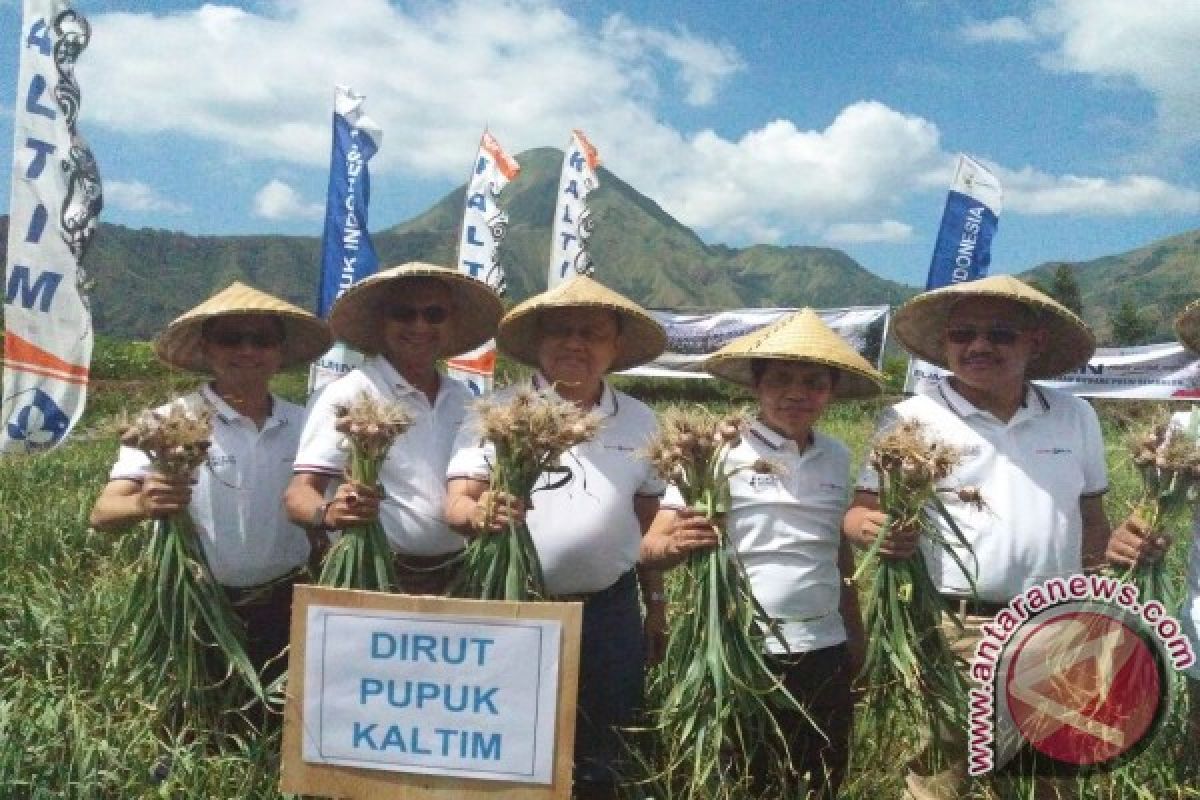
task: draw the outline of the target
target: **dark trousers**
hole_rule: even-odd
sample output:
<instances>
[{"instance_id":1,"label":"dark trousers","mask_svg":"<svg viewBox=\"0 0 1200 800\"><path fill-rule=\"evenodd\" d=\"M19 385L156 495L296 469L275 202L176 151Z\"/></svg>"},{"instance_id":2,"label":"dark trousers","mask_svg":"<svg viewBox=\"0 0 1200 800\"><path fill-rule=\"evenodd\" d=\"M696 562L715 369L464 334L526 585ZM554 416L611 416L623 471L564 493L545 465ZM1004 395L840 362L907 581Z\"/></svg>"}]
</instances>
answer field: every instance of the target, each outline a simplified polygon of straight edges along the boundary
<instances>
[{"instance_id":1,"label":"dark trousers","mask_svg":"<svg viewBox=\"0 0 1200 800\"><path fill-rule=\"evenodd\" d=\"M643 700L645 664L643 625L635 572L631 569L610 587L584 598L575 747L575 771L576 793L578 798L612 797L622 776L621 763L624 759L624 747L619 729L633 724Z\"/></svg>"},{"instance_id":2,"label":"dark trousers","mask_svg":"<svg viewBox=\"0 0 1200 800\"><path fill-rule=\"evenodd\" d=\"M772 669L799 703L807 709L819 731L800 713L776 710L775 717L787 737L792 764L797 775L807 774L811 796L820 800L836 798L846 773L849 756L849 738L852 726L853 706L848 647L844 643L818 650L790 655L768 656ZM767 773L766 759L765 755L756 757L752 767L752 776L762 776ZM766 787L756 786L761 793Z\"/></svg>"},{"instance_id":3,"label":"dark trousers","mask_svg":"<svg viewBox=\"0 0 1200 800\"><path fill-rule=\"evenodd\" d=\"M461 561L461 553L452 553L447 555L429 556L419 556L403 554L396 554L394 561L399 591L403 594L445 596L455 577Z\"/></svg>"}]
</instances>

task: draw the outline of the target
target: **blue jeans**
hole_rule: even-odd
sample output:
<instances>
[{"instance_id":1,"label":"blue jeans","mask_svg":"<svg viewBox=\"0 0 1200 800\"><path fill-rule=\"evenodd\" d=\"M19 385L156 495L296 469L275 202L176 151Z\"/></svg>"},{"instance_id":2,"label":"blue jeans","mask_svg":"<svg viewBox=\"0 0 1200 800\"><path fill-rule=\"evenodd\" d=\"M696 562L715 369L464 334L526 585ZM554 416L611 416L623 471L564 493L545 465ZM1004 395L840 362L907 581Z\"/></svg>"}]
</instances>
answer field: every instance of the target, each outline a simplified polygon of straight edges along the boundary
<instances>
[{"instance_id":1,"label":"blue jeans","mask_svg":"<svg viewBox=\"0 0 1200 800\"><path fill-rule=\"evenodd\" d=\"M608 588L590 595L584 599L575 746L575 783L615 784L620 781L624 747L618 728L632 725L643 700L645 664L645 648L641 610L635 570L630 570Z\"/></svg>"}]
</instances>

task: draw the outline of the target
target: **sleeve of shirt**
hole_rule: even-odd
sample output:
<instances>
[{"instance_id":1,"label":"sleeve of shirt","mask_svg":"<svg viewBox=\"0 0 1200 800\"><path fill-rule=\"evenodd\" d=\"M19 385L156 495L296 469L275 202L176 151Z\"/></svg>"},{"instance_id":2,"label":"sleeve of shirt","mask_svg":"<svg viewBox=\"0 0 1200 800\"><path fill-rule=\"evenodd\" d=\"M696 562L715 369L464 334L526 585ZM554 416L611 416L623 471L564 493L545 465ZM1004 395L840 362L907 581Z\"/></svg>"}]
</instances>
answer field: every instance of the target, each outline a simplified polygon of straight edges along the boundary
<instances>
[{"instance_id":1,"label":"sleeve of shirt","mask_svg":"<svg viewBox=\"0 0 1200 800\"><path fill-rule=\"evenodd\" d=\"M879 489L879 482L878 475L866 459L860 468L855 484L856 490L877 493ZM892 407L884 410L877 421L871 440L872 443L884 432L901 420L900 414ZM863 458L869 458L869 447L868 455Z\"/></svg>"},{"instance_id":2,"label":"sleeve of shirt","mask_svg":"<svg viewBox=\"0 0 1200 800\"><path fill-rule=\"evenodd\" d=\"M140 482L150 470L150 461L148 456L142 451L132 447L120 446L117 460L110 471L109 480L132 480Z\"/></svg>"},{"instance_id":3,"label":"sleeve of shirt","mask_svg":"<svg viewBox=\"0 0 1200 800\"><path fill-rule=\"evenodd\" d=\"M456 435L452 454L447 467L446 476L447 480L466 478L477 480L489 480L491 472L491 464L494 463L495 453L494 445L480 436L476 414L469 411Z\"/></svg>"},{"instance_id":4,"label":"sleeve of shirt","mask_svg":"<svg viewBox=\"0 0 1200 800\"><path fill-rule=\"evenodd\" d=\"M348 460L348 452L341 447L343 436L335 430L334 404L341 402L338 384L332 384L325 388L309 410L305 420L292 471L299 473L315 473L338 476L343 474Z\"/></svg>"},{"instance_id":5,"label":"sleeve of shirt","mask_svg":"<svg viewBox=\"0 0 1200 800\"><path fill-rule=\"evenodd\" d=\"M1079 400L1083 407L1084 458L1083 462L1084 478L1083 496L1092 496L1105 493L1108 489L1108 479L1103 434L1097 415L1091 405L1085 401Z\"/></svg>"}]
</instances>

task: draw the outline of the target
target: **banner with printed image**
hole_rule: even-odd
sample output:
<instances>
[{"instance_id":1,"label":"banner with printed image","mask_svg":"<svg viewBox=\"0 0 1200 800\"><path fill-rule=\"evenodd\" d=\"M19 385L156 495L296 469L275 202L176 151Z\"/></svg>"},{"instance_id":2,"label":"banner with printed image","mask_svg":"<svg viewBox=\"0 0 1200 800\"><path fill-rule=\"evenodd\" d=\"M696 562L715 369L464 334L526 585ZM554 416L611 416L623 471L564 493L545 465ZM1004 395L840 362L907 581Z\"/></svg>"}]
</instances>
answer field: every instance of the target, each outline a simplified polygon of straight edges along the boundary
<instances>
[{"instance_id":1,"label":"banner with printed image","mask_svg":"<svg viewBox=\"0 0 1200 800\"><path fill-rule=\"evenodd\" d=\"M594 271L594 264L585 247L594 225L586 198L599 184L597 171L600 165L597 151L580 130L576 129L565 152L556 201L551 250L551 261L548 272L547 288L553 288L576 274L591 275Z\"/></svg>"}]
</instances>

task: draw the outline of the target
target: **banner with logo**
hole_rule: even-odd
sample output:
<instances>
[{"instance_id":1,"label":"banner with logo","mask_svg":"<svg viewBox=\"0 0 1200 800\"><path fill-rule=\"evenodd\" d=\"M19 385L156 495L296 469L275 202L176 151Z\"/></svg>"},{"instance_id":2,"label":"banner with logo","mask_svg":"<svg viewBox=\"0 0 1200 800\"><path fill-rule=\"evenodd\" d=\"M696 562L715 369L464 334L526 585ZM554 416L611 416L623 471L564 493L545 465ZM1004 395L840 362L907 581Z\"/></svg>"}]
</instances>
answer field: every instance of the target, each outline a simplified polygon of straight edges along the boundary
<instances>
[{"instance_id":1,"label":"banner with logo","mask_svg":"<svg viewBox=\"0 0 1200 800\"><path fill-rule=\"evenodd\" d=\"M1130 399L1200 399L1200 362L1195 355L1175 342L1123 348L1099 348L1088 363L1078 370L1049 380L1038 380L1038 384L1066 391L1079 396ZM908 391L925 392L950 372L918 360L913 368L914 386Z\"/></svg>"},{"instance_id":2,"label":"banner with logo","mask_svg":"<svg viewBox=\"0 0 1200 800\"><path fill-rule=\"evenodd\" d=\"M0 453L31 453L60 445L85 409L93 336L86 277L80 262L92 238L102 205L101 183L96 161L76 126L82 95L74 74L76 61L90 41L90 24L61 0L25 0L19 39L19 63L14 117L14 150L5 287L2 419Z\"/></svg>"},{"instance_id":3,"label":"banner with logo","mask_svg":"<svg viewBox=\"0 0 1200 800\"><path fill-rule=\"evenodd\" d=\"M378 150L382 137L381 129L362 111L364 96L345 86L336 86L334 102L332 148L316 312L325 319L336 299L355 283L375 273L378 261L367 227L370 186L368 162ZM310 374L310 393L362 364L363 356L339 341L314 364Z\"/></svg>"},{"instance_id":4,"label":"banner with logo","mask_svg":"<svg viewBox=\"0 0 1200 800\"><path fill-rule=\"evenodd\" d=\"M1002 207L1003 194L998 180L987 168L965 155L960 155L945 206L927 277L926 290L986 277L991 259L991 241L998 225L998 216Z\"/></svg>"},{"instance_id":5,"label":"banner with logo","mask_svg":"<svg viewBox=\"0 0 1200 800\"><path fill-rule=\"evenodd\" d=\"M548 272L547 288L552 288L572 276L578 274L591 275L594 271L594 265L586 249L586 244L594 225L586 200L589 193L599 185L597 171L600 161L596 150L581 131L576 128L565 153L558 190L552 237L551 260Z\"/></svg>"},{"instance_id":6,"label":"banner with logo","mask_svg":"<svg viewBox=\"0 0 1200 800\"><path fill-rule=\"evenodd\" d=\"M498 205L499 193L519 174L519 166L516 160L506 153L492 134L484 131L471 175L466 187L464 215L460 236L458 263L459 271L486 283L503 296L506 288L505 276L498 257L498 247L507 232L508 216ZM496 353L494 339L474 350L447 361L448 375L466 383L477 396L492 391Z\"/></svg>"},{"instance_id":7,"label":"banner with logo","mask_svg":"<svg viewBox=\"0 0 1200 800\"><path fill-rule=\"evenodd\" d=\"M625 371L621 374L654 377L693 378L711 378L709 374L702 371L702 362L710 355L735 338L752 332L798 310L794 308L769 308L765 309L741 309L709 313L680 313L662 310L648 311L667 331L668 343L665 352L657 359L649 364ZM819 317L870 362L881 368L883 348L890 319L890 306L883 305L816 310Z\"/></svg>"}]
</instances>

